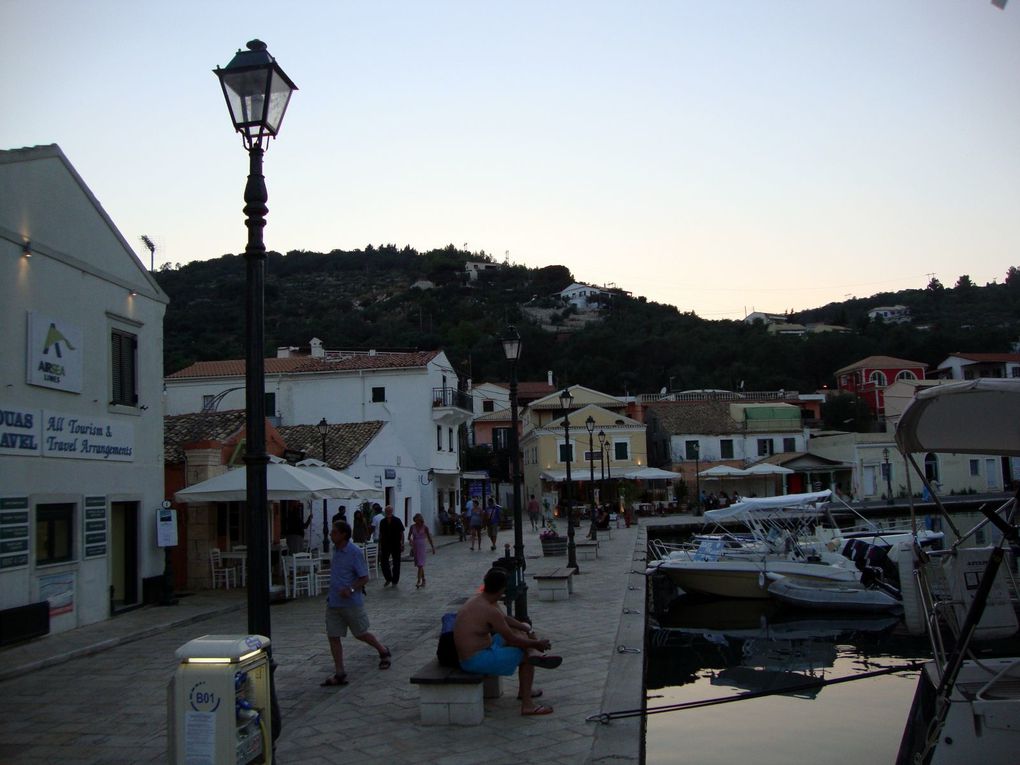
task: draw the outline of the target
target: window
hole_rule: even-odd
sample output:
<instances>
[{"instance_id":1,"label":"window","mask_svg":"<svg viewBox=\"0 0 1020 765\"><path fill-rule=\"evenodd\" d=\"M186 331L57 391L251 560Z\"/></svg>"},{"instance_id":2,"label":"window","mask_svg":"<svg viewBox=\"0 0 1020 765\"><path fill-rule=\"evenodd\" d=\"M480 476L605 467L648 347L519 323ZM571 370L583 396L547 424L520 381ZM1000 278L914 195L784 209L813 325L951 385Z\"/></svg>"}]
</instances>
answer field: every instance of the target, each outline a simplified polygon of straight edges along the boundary
<instances>
[{"instance_id":1,"label":"window","mask_svg":"<svg viewBox=\"0 0 1020 765\"><path fill-rule=\"evenodd\" d=\"M734 448L732 439L720 439L720 459L734 459Z\"/></svg>"},{"instance_id":2,"label":"window","mask_svg":"<svg viewBox=\"0 0 1020 765\"><path fill-rule=\"evenodd\" d=\"M980 460L976 459L969 459L969 471L971 476L980 476Z\"/></svg>"},{"instance_id":3,"label":"window","mask_svg":"<svg viewBox=\"0 0 1020 765\"><path fill-rule=\"evenodd\" d=\"M73 536L74 520L74 503L61 503L59 504L42 504L36 506L36 540L35 547L36 565L45 565L73 560L74 540Z\"/></svg>"},{"instance_id":4,"label":"window","mask_svg":"<svg viewBox=\"0 0 1020 765\"><path fill-rule=\"evenodd\" d=\"M504 450L509 449L511 428L493 428L493 436L492 445L495 450Z\"/></svg>"},{"instance_id":5,"label":"window","mask_svg":"<svg viewBox=\"0 0 1020 765\"><path fill-rule=\"evenodd\" d=\"M1013 378L1020 378L1020 366L1015 366L1010 369L1010 376Z\"/></svg>"},{"instance_id":6,"label":"window","mask_svg":"<svg viewBox=\"0 0 1020 765\"><path fill-rule=\"evenodd\" d=\"M202 411L209 411L212 407L215 396L211 394L206 394L202 396Z\"/></svg>"},{"instance_id":7,"label":"window","mask_svg":"<svg viewBox=\"0 0 1020 765\"><path fill-rule=\"evenodd\" d=\"M442 451L442 426L437 424L436 429L436 446L438 451Z\"/></svg>"},{"instance_id":8,"label":"window","mask_svg":"<svg viewBox=\"0 0 1020 765\"><path fill-rule=\"evenodd\" d=\"M925 457L924 466L925 472L925 476L929 483L940 480L939 475L939 465L937 456L933 453L928 453Z\"/></svg>"},{"instance_id":9,"label":"window","mask_svg":"<svg viewBox=\"0 0 1020 765\"><path fill-rule=\"evenodd\" d=\"M558 444L559 460L562 463L573 462L573 444L569 443L565 444L561 443Z\"/></svg>"},{"instance_id":10,"label":"window","mask_svg":"<svg viewBox=\"0 0 1020 765\"><path fill-rule=\"evenodd\" d=\"M614 442L614 459L618 461L624 461L629 460L629 443L625 441Z\"/></svg>"},{"instance_id":11,"label":"window","mask_svg":"<svg viewBox=\"0 0 1020 765\"><path fill-rule=\"evenodd\" d=\"M450 452L455 452L454 443L454 432L453 428L448 428L448 448Z\"/></svg>"},{"instance_id":12,"label":"window","mask_svg":"<svg viewBox=\"0 0 1020 765\"><path fill-rule=\"evenodd\" d=\"M271 417L276 417L276 392L266 392L264 395L264 408L266 416Z\"/></svg>"},{"instance_id":13,"label":"window","mask_svg":"<svg viewBox=\"0 0 1020 765\"><path fill-rule=\"evenodd\" d=\"M494 412L494 401L490 400L483 400L482 405L482 412Z\"/></svg>"},{"instance_id":14,"label":"window","mask_svg":"<svg viewBox=\"0 0 1020 765\"><path fill-rule=\"evenodd\" d=\"M692 460L698 460L700 451L699 442L695 440L690 440L685 442L685 459Z\"/></svg>"},{"instance_id":15,"label":"window","mask_svg":"<svg viewBox=\"0 0 1020 765\"><path fill-rule=\"evenodd\" d=\"M901 370L896 376L896 380L916 380L917 378L916 374L910 370Z\"/></svg>"},{"instance_id":16,"label":"window","mask_svg":"<svg viewBox=\"0 0 1020 765\"><path fill-rule=\"evenodd\" d=\"M385 386L377 386L372 388L372 396L371 401L374 403L386 402L385 390Z\"/></svg>"},{"instance_id":17,"label":"window","mask_svg":"<svg viewBox=\"0 0 1020 765\"><path fill-rule=\"evenodd\" d=\"M877 370L873 370L869 376L869 383L873 384L878 387L887 387L887 378L884 372Z\"/></svg>"},{"instance_id":18,"label":"window","mask_svg":"<svg viewBox=\"0 0 1020 765\"><path fill-rule=\"evenodd\" d=\"M138 404L136 368L137 348L137 337L130 333L114 328L111 332L111 361L112 381L111 404L130 406L134 407Z\"/></svg>"},{"instance_id":19,"label":"window","mask_svg":"<svg viewBox=\"0 0 1020 765\"><path fill-rule=\"evenodd\" d=\"M783 452L792 452L796 451L796 439L792 437L787 437L783 439Z\"/></svg>"},{"instance_id":20,"label":"window","mask_svg":"<svg viewBox=\"0 0 1020 765\"><path fill-rule=\"evenodd\" d=\"M757 453L760 457L773 455L773 440L770 438L763 438L761 439L757 439Z\"/></svg>"}]
</instances>

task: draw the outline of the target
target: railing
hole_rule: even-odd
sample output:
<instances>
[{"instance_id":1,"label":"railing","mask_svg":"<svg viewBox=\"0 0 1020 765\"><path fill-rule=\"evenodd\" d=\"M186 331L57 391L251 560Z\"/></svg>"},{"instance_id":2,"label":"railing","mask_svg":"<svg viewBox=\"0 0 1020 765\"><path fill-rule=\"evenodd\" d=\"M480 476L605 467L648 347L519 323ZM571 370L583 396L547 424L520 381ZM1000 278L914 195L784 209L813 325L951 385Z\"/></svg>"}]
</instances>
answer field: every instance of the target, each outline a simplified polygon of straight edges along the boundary
<instances>
[{"instance_id":1,"label":"railing","mask_svg":"<svg viewBox=\"0 0 1020 765\"><path fill-rule=\"evenodd\" d=\"M464 392L453 388L445 387L447 388L433 388L433 408L443 408L450 407L459 408L471 412L473 411L471 396Z\"/></svg>"}]
</instances>

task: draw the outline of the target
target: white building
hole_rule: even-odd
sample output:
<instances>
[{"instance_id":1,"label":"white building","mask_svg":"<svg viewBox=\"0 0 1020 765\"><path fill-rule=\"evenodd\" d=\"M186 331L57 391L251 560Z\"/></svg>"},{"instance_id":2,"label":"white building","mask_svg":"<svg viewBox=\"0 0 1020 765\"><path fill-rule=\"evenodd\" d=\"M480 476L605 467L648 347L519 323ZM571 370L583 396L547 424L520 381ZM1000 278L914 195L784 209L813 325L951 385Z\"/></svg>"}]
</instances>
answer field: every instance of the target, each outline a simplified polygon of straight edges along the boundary
<instances>
[{"instance_id":1,"label":"white building","mask_svg":"<svg viewBox=\"0 0 1020 765\"><path fill-rule=\"evenodd\" d=\"M108 618L117 609L142 602L144 589L161 580L165 554L157 545L157 511L163 498L162 419L162 324L167 298L59 148L52 145L0 152L0 290L3 294L0 344L5 361L0 416L0 611L22 607L21 616L48 618L50 631L61 631ZM3 632L20 619L6 615L0 617ZM19 637L4 633L0 642Z\"/></svg>"},{"instance_id":2,"label":"white building","mask_svg":"<svg viewBox=\"0 0 1020 765\"><path fill-rule=\"evenodd\" d=\"M867 314L869 319L873 321L880 319L887 323L910 323L912 319L909 307L901 305L895 305L893 306L878 306L869 310Z\"/></svg>"},{"instance_id":3,"label":"white building","mask_svg":"<svg viewBox=\"0 0 1020 765\"><path fill-rule=\"evenodd\" d=\"M265 359L267 414L276 425L314 425L324 418L329 423L383 421L383 436L375 439L365 450L359 476L385 491L386 503L393 505L397 516L408 522L419 511L431 525L440 506L459 505L460 472L459 427L472 420L471 398L458 389L458 378L443 351L400 353L327 351L318 339L311 340L309 354L290 348L280 349L276 358ZM244 407L244 360L199 362L165 377L166 409L169 416L218 407L229 409Z\"/></svg>"},{"instance_id":4,"label":"white building","mask_svg":"<svg viewBox=\"0 0 1020 765\"><path fill-rule=\"evenodd\" d=\"M935 374L938 378L957 380L977 379L986 377L997 378L1020 378L1020 353L954 353L938 364Z\"/></svg>"},{"instance_id":5,"label":"white building","mask_svg":"<svg viewBox=\"0 0 1020 765\"><path fill-rule=\"evenodd\" d=\"M571 303L580 310L599 307L602 303L611 299L613 294L611 291L580 283L573 283L557 294L563 301Z\"/></svg>"}]
</instances>

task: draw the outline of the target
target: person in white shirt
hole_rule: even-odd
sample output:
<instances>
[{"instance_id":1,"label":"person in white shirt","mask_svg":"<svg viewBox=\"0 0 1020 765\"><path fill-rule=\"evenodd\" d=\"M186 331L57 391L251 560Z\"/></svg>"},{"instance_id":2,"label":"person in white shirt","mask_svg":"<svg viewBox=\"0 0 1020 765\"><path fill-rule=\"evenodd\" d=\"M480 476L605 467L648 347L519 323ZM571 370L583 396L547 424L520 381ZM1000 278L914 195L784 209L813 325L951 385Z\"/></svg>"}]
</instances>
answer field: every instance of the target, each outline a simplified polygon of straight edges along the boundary
<instances>
[{"instance_id":1,"label":"person in white shirt","mask_svg":"<svg viewBox=\"0 0 1020 765\"><path fill-rule=\"evenodd\" d=\"M385 515L381 506L377 503L372 505L373 514L371 522L373 537L373 541L377 543L379 542L379 525Z\"/></svg>"}]
</instances>

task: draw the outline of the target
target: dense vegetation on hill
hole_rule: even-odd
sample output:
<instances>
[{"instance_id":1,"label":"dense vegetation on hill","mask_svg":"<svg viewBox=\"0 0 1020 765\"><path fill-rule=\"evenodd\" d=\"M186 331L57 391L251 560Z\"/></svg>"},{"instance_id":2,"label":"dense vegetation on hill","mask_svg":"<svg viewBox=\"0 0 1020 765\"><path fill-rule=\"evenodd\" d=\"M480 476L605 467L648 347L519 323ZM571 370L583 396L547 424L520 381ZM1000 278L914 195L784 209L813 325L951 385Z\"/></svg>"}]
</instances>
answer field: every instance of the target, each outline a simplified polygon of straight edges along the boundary
<instances>
[{"instance_id":1,"label":"dense vegetation on hill","mask_svg":"<svg viewBox=\"0 0 1020 765\"><path fill-rule=\"evenodd\" d=\"M702 388L814 390L833 383L834 371L867 355L887 354L935 365L953 351L1005 352L1020 335L1020 272L1011 267L1003 284L975 286L964 276L950 289L934 281L925 289L882 294L825 306L792 316L791 321L836 323L853 329L853 333L770 336L762 325L733 321L708 321L674 307L635 297L619 297L603 310L603 318L572 332L548 332L530 319L525 307L552 307L554 325L570 314L549 297L576 279L563 265L536 269L503 264L469 286L464 275L465 261L493 261L488 256L448 247L423 253L389 245L354 251L269 253L266 270L266 354L274 356L276 346L306 346L311 337L319 337L329 349L444 349L463 379L508 380L508 369L497 339L509 322L517 326L525 343L519 369L521 379L542 380L551 369L558 384L579 383L614 394ZM226 255L217 259L164 267L155 276L171 299L165 322L165 366L167 374L198 360L244 357L245 268L242 256ZM914 324L888 325L866 319L871 306L905 304L913 311ZM431 290L410 287L422 278L436 285Z\"/></svg>"}]
</instances>

